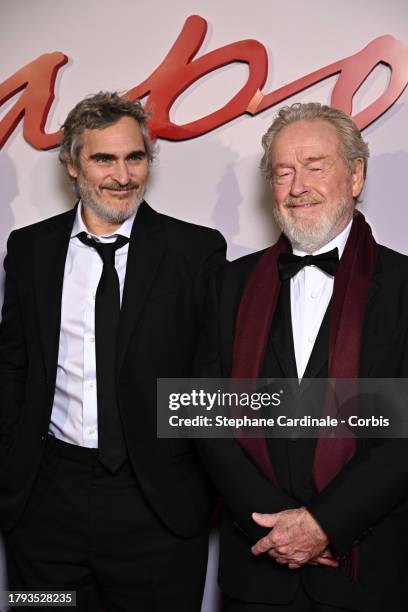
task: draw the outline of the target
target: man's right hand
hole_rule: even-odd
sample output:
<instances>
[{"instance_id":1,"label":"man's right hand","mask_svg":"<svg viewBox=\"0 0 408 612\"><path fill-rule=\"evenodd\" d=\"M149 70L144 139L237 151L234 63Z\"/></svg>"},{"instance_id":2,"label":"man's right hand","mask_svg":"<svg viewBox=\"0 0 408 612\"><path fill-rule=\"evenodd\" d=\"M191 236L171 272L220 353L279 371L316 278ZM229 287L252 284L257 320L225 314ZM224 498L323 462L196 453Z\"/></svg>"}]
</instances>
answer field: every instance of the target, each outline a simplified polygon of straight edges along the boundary
<instances>
[{"instance_id":1,"label":"man's right hand","mask_svg":"<svg viewBox=\"0 0 408 612\"><path fill-rule=\"evenodd\" d=\"M271 528L269 534L260 539L251 549L252 553L257 555L266 553L282 565L287 565L289 569L296 569L306 564L319 565L330 567L337 567L339 563L328 549L329 542L325 533L315 519L304 507L292 509L272 514L265 514L253 513L252 518L258 525Z\"/></svg>"}]
</instances>

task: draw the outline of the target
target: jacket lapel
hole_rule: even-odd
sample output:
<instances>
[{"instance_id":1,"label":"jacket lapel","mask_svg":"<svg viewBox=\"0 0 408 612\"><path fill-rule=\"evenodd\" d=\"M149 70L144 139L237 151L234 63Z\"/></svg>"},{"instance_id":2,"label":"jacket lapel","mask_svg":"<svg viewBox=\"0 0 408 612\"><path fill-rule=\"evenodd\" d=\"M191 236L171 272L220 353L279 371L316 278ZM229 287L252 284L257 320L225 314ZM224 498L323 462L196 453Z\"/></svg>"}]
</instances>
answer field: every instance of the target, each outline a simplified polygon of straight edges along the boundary
<instances>
[{"instance_id":1,"label":"jacket lapel","mask_svg":"<svg viewBox=\"0 0 408 612\"><path fill-rule=\"evenodd\" d=\"M317 378L326 365L326 370L325 377L327 377L328 348L329 346L329 331L330 309L330 302L325 313L316 338L314 344L311 354L304 373L303 378Z\"/></svg>"},{"instance_id":2,"label":"jacket lapel","mask_svg":"<svg viewBox=\"0 0 408 612\"><path fill-rule=\"evenodd\" d=\"M292 325L291 318L290 295L290 281L284 281L281 286L281 294L279 297L278 307L273 320L270 338L270 344L273 350L276 359L282 370L282 377L289 378L297 378L297 372L294 348Z\"/></svg>"},{"instance_id":3,"label":"jacket lapel","mask_svg":"<svg viewBox=\"0 0 408 612\"><path fill-rule=\"evenodd\" d=\"M118 357L117 361L118 373L120 371L133 330L140 316L158 270L166 249L166 235L164 231L164 223L162 217L148 206L146 202L143 202L135 218L130 238L125 282L119 327L118 340Z\"/></svg>"},{"instance_id":4,"label":"jacket lapel","mask_svg":"<svg viewBox=\"0 0 408 612\"><path fill-rule=\"evenodd\" d=\"M65 262L72 228L75 217L77 206L74 209L53 218L43 225L34 245L34 281L39 328L47 376L50 381L54 381L56 373L58 354L61 313L61 302Z\"/></svg>"}]
</instances>

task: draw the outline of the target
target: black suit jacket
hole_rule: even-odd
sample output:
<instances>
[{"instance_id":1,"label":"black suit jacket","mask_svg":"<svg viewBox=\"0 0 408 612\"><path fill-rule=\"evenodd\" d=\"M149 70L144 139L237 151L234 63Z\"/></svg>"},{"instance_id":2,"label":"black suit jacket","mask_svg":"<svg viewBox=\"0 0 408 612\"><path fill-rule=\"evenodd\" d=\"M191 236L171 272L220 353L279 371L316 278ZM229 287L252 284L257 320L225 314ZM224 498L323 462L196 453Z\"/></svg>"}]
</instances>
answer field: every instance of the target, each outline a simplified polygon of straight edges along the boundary
<instances>
[{"instance_id":1,"label":"black suit jacket","mask_svg":"<svg viewBox=\"0 0 408 612\"><path fill-rule=\"evenodd\" d=\"M143 202L135 219L130 240L118 338L117 393L130 459L142 489L154 510L171 531L182 536L190 536L198 532L208 520L211 507L208 484L190 441L156 439L156 377L189 377L202 321L204 295L209 275L224 261L225 241L217 231L183 222L156 212ZM0 517L4 529L11 529L22 513L41 461L53 404L58 355L62 288L65 260L76 209L14 232L10 235L5 263L6 277L5 296L0 329L0 466Z\"/></svg>"},{"instance_id":2,"label":"black suit jacket","mask_svg":"<svg viewBox=\"0 0 408 612\"><path fill-rule=\"evenodd\" d=\"M302 450L292 451L288 441L269 440L271 456L284 452L285 456L280 456L280 466L274 465L282 480L281 488L275 487L246 456L235 440L201 440L197 442L205 463L225 502L225 509L221 532L220 580L222 588L232 597L250 602L287 603L294 598L300 580L314 599L322 603L371 612L390 612L408 609L407 561L408 539L408 443L402 439L390 440L360 440L354 457L320 495L311 490L311 470L314 448L313 441L297 442ZM408 377L408 258L384 247L379 247L378 259L370 288L364 324L360 360L360 377L385 378ZM254 559L250 552L250 546L265 533L250 519L253 511L270 513L306 505L327 533L332 544L340 554L348 553L354 543L358 543L358 580L354 583L338 569L308 566L294 571L280 566L265 555ZM226 377L230 376L236 317L246 280L262 253L257 253L232 262L219 274L209 299L207 325L197 360L196 374L203 376ZM296 377L293 349L288 343L288 327L282 318L282 325L273 326L266 359L275 364L273 374L264 363L264 374L279 377ZM322 324L305 375L309 377L327 376L328 332ZM292 490L285 483L285 465L292 461ZM290 330L290 303L283 303ZM304 464L309 466L309 481L305 477Z\"/></svg>"}]
</instances>

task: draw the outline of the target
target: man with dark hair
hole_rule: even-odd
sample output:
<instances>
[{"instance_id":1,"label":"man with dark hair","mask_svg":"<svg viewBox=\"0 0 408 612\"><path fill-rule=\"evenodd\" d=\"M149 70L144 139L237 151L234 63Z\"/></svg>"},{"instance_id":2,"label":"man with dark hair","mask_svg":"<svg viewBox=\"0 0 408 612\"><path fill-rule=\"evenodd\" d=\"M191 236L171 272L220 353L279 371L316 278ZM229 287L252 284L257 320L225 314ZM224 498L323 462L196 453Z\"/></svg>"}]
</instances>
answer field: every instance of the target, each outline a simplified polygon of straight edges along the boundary
<instances>
[{"instance_id":1,"label":"man with dark hair","mask_svg":"<svg viewBox=\"0 0 408 612\"><path fill-rule=\"evenodd\" d=\"M343 112L314 102L283 108L263 138L264 155L260 166L272 189L274 216L283 234L274 246L231 263L217 275L197 375L218 377L295 379L312 378L352 379L408 377L408 258L377 244L363 215L354 208L365 181L368 148L352 119ZM406 553L408 546L408 469L406 440L376 440L341 437L274 439L199 440L198 444L205 462L226 503L221 532L220 583L225 595L225 612L338 612L350 610L369 612L396 612L408 609L408 584L406 580ZM328 399L321 401L321 416L334 414Z\"/></svg>"},{"instance_id":2,"label":"man with dark hair","mask_svg":"<svg viewBox=\"0 0 408 612\"><path fill-rule=\"evenodd\" d=\"M204 292L209 275L224 261L225 241L217 231L189 224L157 213L143 200L154 150L147 128L147 115L139 102L127 100L116 94L102 92L80 102L66 118L60 156L81 200L73 210L11 233L5 262L6 280L0 335L1 458L0 511L6 542L9 583L11 590L76 591L76 608L88 612L104 610L148 612L174 610L189 612L200 610L206 567L209 519L212 503L206 478L189 441L156 439L156 377L189 377L201 324Z\"/></svg>"}]
</instances>

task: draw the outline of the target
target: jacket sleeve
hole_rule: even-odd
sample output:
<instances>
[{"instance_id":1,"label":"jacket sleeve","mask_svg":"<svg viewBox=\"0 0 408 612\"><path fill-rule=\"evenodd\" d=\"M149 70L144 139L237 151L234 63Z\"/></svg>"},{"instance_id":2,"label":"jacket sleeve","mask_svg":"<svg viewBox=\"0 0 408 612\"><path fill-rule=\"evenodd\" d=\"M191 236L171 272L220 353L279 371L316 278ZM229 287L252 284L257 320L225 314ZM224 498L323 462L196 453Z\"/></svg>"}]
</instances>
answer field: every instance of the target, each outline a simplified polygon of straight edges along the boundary
<instances>
[{"instance_id":1,"label":"jacket sleeve","mask_svg":"<svg viewBox=\"0 0 408 612\"><path fill-rule=\"evenodd\" d=\"M17 260L18 254L16 233L12 231L7 244L7 253L4 263L4 267L6 274L4 300L2 311L2 319L0 325L0 447L3 452L7 452L14 429L17 425L21 407L24 399L27 373L27 353L20 299L17 280L18 276Z\"/></svg>"},{"instance_id":2,"label":"jacket sleeve","mask_svg":"<svg viewBox=\"0 0 408 612\"><path fill-rule=\"evenodd\" d=\"M226 243L224 237L216 230L207 230L202 246L199 269L196 277L195 288L196 301L198 309L201 325L202 327L204 315L207 291L210 280L215 273L226 263Z\"/></svg>"}]
</instances>

